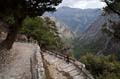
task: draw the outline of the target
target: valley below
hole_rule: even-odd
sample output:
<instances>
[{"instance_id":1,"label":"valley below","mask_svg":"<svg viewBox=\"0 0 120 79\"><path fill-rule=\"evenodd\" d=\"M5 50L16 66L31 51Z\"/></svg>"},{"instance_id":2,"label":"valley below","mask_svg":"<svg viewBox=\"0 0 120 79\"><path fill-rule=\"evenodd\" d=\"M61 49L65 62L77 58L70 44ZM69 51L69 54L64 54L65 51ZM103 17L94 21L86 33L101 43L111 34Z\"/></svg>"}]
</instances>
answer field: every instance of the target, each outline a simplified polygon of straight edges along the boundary
<instances>
[{"instance_id":1,"label":"valley below","mask_svg":"<svg viewBox=\"0 0 120 79\"><path fill-rule=\"evenodd\" d=\"M120 19L118 18L120 17L113 13L107 14L105 14L103 10L99 9L86 9L84 10L75 8L63 7L61 8L59 8L56 12L52 13L45 13L45 17L46 16L54 18L59 21L63 23L67 26L68 30L69 30L73 33L72 37L73 37L72 39L68 38L68 40L73 40L71 41L70 41L73 46L73 53L75 57L79 59L80 57L81 56L86 53L92 53L96 55L100 55L102 54L107 55L115 53L117 56L120 51L120 43L115 41L116 40L112 39L112 36L106 35L108 34L103 31L106 23L106 27L110 27L108 26L113 25L109 22L112 21L116 23L119 23Z\"/></svg>"},{"instance_id":2,"label":"valley below","mask_svg":"<svg viewBox=\"0 0 120 79\"><path fill-rule=\"evenodd\" d=\"M43 8L46 6L42 5L40 6L44 6L39 10L42 11L42 9L44 14L38 15L35 17L31 17L31 11L29 16L26 15L26 18L22 15L24 19L21 18L19 13L17 9L15 12L16 16L4 16L3 20L2 21L0 16L0 79L120 79L120 23L120 16L116 14L113 12L106 11L107 7L103 8L89 8L85 9L66 7L65 6L56 8L56 11L48 12L47 13L49 7L46 7L44 11ZM49 5L50 4L46 0L45 5ZM54 9L51 4L50 8L51 7L50 11ZM36 9L40 7L36 7L35 12L36 15ZM30 4L31 9L33 5ZM21 11L20 7L17 8ZM33 0L33 4L34 4L34 0ZM20 5L22 5L21 2ZM8 3L9 5L9 0ZM34 11L33 14L34 16ZM18 16L17 18L15 17Z\"/></svg>"}]
</instances>

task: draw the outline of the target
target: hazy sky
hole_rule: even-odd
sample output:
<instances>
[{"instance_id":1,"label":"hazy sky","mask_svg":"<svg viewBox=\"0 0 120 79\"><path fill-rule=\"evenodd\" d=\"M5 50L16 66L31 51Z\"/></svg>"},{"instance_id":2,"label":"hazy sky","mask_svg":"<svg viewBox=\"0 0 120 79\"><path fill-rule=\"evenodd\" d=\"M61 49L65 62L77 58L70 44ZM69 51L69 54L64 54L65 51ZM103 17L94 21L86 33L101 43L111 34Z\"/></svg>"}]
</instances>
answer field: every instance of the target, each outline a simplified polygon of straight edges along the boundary
<instances>
[{"instance_id":1,"label":"hazy sky","mask_svg":"<svg viewBox=\"0 0 120 79\"><path fill-rule=\"evenodd\" d=\"M74 8L80 8L84 9L89 8L101 8L106 5L104 4L106 3L104 3L99 0L63 0L63 1L59 6L59 7L66 6Z\"/></svg>"}]
</instances>

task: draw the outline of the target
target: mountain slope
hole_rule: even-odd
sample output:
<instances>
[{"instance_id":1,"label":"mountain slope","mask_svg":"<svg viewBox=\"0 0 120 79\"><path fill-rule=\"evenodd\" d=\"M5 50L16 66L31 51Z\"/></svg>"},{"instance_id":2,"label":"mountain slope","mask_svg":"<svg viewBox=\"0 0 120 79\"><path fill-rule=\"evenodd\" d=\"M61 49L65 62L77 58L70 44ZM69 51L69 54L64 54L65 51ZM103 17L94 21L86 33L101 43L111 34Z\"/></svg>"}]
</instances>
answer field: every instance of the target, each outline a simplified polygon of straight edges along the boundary
<instances>
[{"instance_id":1,"label":"mountain slope","mask_svg":"<svg viewBox=\"0 0 120 79\"><path fill-rule=\"evenodd\" d=\"M99 9L84 9L86 10L74 8L64 7L60 7L62 8L57 9L57 11L53 13L45 13L45 15L52 16L63 22L70 27L70 29L74 32L78 32L76 33L83 32L88 28L89 28L89 25L96 20L97 17L101 15L101 10Z\"/></svg>"},{"instance_id":2,"label":"mountain slope","mask_svg":"<svg viewBox=\"0 0 120 79\"><path fill-rule=\"evenodd\" d=\"M57 28L59 33L62 38L69 39L74 38L75 35L70 29L67 25L53 17L49 17L51 20L55 22Z\"/></svg>"},{"instance_id":3,"label":"mountain slope","mask_svg":"<svg viewBox=\"0 0 120 79\"><path fill-rule=\"evenodd\" d=\"M75 45L76 54L80 54L79 52L83 53L88 52L92 52L100 54L101 53L108 54L105 52L113 53L111 52L116 52L116 53L120 51L120 49L117 47L120 47L119 43L117 44L116 45L115 41L111 40L111 37L108 37L104 32L103 34L102 28L105 23L107 24L107 28L108 27L110 26L110 22L109 22L110 20L116 22L117 24L120 20L118 16L114 14L111 14L103 16L102 15L93 23L92 23L88 29L83 33L78 37L80 38L76 38L75 41L76 42L77 40L77 43Z\"/></svg>"}]
</instances>

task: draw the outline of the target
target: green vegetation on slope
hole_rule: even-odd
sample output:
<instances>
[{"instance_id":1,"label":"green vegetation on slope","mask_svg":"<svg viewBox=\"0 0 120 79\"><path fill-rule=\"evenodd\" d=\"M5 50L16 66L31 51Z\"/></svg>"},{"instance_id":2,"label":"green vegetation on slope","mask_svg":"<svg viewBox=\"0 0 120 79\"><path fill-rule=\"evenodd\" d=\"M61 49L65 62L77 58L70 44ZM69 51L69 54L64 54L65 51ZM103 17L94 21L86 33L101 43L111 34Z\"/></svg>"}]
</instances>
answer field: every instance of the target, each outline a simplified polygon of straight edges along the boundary
<instances>
[{"instance_id":1,"label":"green vegetation on slope","mask_svg":"<svg viewBox=\"0 0 120 79\"><path fill-rule=\"evenodd\" d=\"M119 22L117 23L110 20L109 23L112 25L108 27L107 28L107 24L104 24L102 29L103 33L105 33L110 37L113 39L117 39L119 42L120 38L120 26L119 28L120 24Z\"/></svg>"},{"instance_id":2,"label":"green vegetation on slope","mask_svg":"<svg viewBox=\"0 0 120 79\"><path fill-rule=\"evenodd\" d=\"M103 38L100 39L95 41L91 40L93 41L89 40L76 40L78 39L73 40L74 44L73 42L74 49L73 50L74 53L73 53L76 58L79 59L82 55L86 53L91 52L95 54L100 50L103 49L105 41L105 39Z\"/></svg>"},{"instance_id":3,"label":"green vegetation on slope","mask_svg":"<svg viewBox=\"0 0 120 79\"><path fill-rule=\"evenodd\" d=\"M21 33L22 33L28 36L29 37L31 37L38 41L42 49L43 48L56 50L57 48L57 50L61 48L63 43L62 42L61 38L60 38L56 28L55 23L48 18L46 18L42 19L41 17L31 18L29 18L29 17L25 19L23 25L24 26L21 31Z\"/></svg>"},{"instance_id":4,"label":"green vegetation on slope","mask_svg":"<svg viewBox=\"0 0 120 79\"><path fill-rule=\"evenodd\" d=\"M90 54L87 54L85 55L80 58L80 61L86 65L87 71L88 69L95 78L96 79L120 79L120 63L118 60L117 62L117 57L114 55L113 54L108 56L93 56L95 55L88 53Z\"/></svg>"}]
</instances>

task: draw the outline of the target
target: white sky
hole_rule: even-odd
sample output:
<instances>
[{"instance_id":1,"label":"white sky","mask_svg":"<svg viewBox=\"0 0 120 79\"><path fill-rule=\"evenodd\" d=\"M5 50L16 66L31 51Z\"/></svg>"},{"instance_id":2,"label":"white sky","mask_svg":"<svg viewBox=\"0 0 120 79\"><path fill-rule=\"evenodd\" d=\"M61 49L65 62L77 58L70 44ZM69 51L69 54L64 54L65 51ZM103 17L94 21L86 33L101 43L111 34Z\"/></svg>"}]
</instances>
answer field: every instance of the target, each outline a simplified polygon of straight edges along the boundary
<instances>
[{"instance_id":1,"label":"white sky","mask_svg":"<svg viewBox=\"0 0 120 79\"><path fill-rule=\"evenodd\" d=\"M99 0L63 0L63 1L58 7L66 6L74 8L79 8L83 9L90 8L101 8L105 6L105 3L104 3Z\"/></svg>"}]
</instances>

